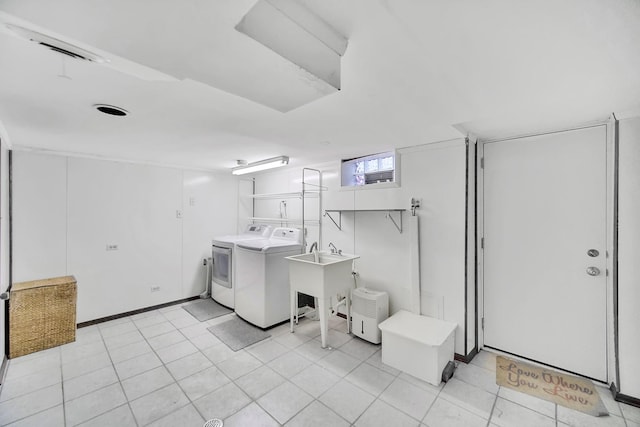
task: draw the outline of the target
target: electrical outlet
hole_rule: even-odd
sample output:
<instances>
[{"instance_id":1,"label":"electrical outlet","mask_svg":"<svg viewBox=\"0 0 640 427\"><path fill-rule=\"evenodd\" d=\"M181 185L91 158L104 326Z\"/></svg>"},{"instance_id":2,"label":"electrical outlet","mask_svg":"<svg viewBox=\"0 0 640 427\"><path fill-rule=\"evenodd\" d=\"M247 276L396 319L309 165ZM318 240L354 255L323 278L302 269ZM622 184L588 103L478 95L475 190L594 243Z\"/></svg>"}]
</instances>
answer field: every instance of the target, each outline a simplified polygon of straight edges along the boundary
<instances>
[{"instance_id":1,"label":"electrical outlet","mask_svg":"<svg viewBox=\"0 0 640 427\"><path fill-rule=\"evenodd\" d=\"M180 210L176 210L176 218L178 219L182 219L183 215L182 211Z\"/></svg>"},{"instance_id":2,"label":"electrical outlet","mask_svg":"<svg viewBox=\"0 0 640 427\"><path fill-rule=\"evenodd\" d=\"M116 244L107 244L106 246L106 250L109 251L119 250L118 249L118 245Z\"/></svg>"},{"instance_id":3,"label":"electrical outlet","mask_svg":"<svg viewBox=\"0 0 640 427\"><path fill-rule=\"evenodd\" d=\"M159 292L160 290L160 286L151 286L151 292Z\"/></svg>"}]
</instances>

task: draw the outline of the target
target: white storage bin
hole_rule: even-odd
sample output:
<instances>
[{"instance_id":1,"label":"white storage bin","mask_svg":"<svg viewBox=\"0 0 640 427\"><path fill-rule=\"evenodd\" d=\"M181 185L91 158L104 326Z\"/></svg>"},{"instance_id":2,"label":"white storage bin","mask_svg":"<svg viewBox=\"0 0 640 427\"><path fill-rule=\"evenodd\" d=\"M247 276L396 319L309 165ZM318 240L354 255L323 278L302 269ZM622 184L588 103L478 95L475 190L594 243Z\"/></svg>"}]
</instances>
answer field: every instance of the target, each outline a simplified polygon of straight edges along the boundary
<instances>
[{"instance_id":1,"label":"white storage bin","mask_svg":"<svg viewBox=\"0 0 640 427\"><path fill-rule=\"evenodd\" d=\"M382 332L382 362L436 386L440 384L442 373L447 363L454 359L454 349L455 331L457 324L400 310L378 326Z\"/></svg>"}]
</instances>

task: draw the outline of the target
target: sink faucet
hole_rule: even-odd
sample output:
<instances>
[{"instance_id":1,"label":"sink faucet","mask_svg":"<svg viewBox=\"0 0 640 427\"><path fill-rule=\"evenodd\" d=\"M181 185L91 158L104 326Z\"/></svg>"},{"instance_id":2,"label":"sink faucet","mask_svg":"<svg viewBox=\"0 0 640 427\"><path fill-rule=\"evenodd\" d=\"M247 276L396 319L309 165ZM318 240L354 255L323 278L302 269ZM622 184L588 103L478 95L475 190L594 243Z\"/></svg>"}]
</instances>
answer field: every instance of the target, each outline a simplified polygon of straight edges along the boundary
<instances>
[{"instance_id":1,"label":"sink faucet","mask_svg":"<svg viewBox=\"0 0 640 427\"><path fill-rule=\"evenodd\" d=\"M335 245L331 242L329 244L329 248L331 249L331 253L340 255L342 254L342 250L338 250Z\"/></svg>"},{"instance_id":2,"label":"sink faucet","mask_svg":"<svg viewBox=\"0 0 640 427\"><path fill-rule=\"evenodd\" d=\"M311 246L309 252L314 254L314 262L319 263L318 242L314 242Z\"/></svg>"}]
</instances>

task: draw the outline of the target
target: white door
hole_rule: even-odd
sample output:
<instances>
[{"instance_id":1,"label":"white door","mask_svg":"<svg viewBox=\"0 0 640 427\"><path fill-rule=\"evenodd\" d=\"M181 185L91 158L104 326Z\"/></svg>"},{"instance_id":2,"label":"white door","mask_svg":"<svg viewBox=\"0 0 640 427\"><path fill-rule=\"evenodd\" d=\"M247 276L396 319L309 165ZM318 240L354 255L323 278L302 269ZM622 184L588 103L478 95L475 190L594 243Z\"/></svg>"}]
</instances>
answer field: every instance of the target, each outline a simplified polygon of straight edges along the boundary
<instances>
[{"instance_id":1,"label":"white door","mask_svg":"<svg viewBox=\"0 0 640 427\"><path fill-rule=\"evenodd\" d=\"M607 381L606 309L606 125L582 129L484 144L484 344L491 347L602 381Z\"/></svg>"}]
</instances>

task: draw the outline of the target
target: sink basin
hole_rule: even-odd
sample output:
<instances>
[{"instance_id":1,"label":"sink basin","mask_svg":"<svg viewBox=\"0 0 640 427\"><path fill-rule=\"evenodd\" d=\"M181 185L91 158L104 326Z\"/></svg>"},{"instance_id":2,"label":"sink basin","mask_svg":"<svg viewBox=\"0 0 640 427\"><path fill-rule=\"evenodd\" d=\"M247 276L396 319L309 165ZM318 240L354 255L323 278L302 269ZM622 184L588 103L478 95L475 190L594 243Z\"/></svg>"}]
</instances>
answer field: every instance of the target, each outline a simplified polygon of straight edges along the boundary
<instances>
[{"instance_id":1,"label":"sink basin","mask_svg":"<svg viewBox=\"0 0 640 427\"><path fill-rule=\"evenodd\" d=\"M348 254L334 254L327 252L319 252L319 262L315 262L315 255L312 253L306 253L304 254L286 257L288 260L314 264L318 265L325 265L345 262L350 261L359 258L359 256Z\"/></svg>"},{"instance_id":2,"label":"sink basin","mask_svg":"<svg viewBox=\"0 0 640 427\"><path fill-rule=\"evenodd\" d=\"M338 293L344 294L345 289L349 288L353 285L352 268L352 261L360 257L356 255L346 254L333 254L326 252L318 252L319 262L315 262L315 255L312 253L308 253L286 257L289 262L289 276L291 289L319 298L325 299Z\"/></svg>"},{"instance_id":3,"label":"sink basin","mask_svg":"<svg viewBox=\"0 0 640 427\"><path fill-rule=\"evenodd\" d=\"M346 296L347 319L349 316L349 291L355 285L352 274L352 262L360 256L349 254L333 254L326 252L318 252L318 262L315 261L315 254L309 253L285 257L289 262L289 272L291 304L291 329L293 333L294 320L297 310L297 293L300 292L317 298L318 306L317 306L321 327L321 347L326 348L327 324L327 318L330 298L339 293ZM349 321L347 327L349 333Z\"/></svg>"}]
</instances>

